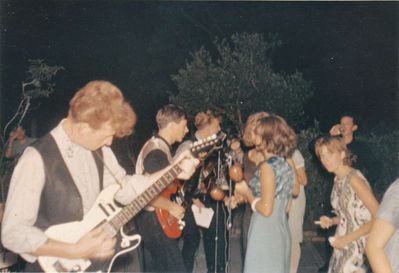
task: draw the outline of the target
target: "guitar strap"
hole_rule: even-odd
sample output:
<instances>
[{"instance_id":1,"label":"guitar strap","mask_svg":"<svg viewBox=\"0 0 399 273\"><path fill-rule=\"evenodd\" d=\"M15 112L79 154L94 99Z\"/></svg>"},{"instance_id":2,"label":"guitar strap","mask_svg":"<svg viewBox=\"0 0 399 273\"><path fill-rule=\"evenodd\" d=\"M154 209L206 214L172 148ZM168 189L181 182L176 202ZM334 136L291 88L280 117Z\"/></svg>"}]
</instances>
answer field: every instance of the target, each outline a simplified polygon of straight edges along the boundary
<instances>
[{"instance_id":1,"label":"guitar strap","mask_svg":"<svg viewBox=\"0 0 399 273\"><path fill-rule=\"evenodd\" d=\"M102 191L104 187L104 180L103 182L104 170L103 153L101 148L100 148L97 150L92 152L98 172L99 176L99 179L100 191Z\"/></svg>"},{"instance_id":2,"label":"guitar strap","mask_svg":"<svg viewBox=\"0 0 399 273\"><path fill-rule=\"evenodd\" d=\"M136 169L135 167L136 174L143 174L144 172L144 160L148 154L152 151L156 149L158 149L162 151L167 155L169 163L170 162L172 161L172 157L170 152L170 148L166 142L166 141L157 136L153 136L146 142L140 152L136 162Z\"/></svg>"}]
</instances>

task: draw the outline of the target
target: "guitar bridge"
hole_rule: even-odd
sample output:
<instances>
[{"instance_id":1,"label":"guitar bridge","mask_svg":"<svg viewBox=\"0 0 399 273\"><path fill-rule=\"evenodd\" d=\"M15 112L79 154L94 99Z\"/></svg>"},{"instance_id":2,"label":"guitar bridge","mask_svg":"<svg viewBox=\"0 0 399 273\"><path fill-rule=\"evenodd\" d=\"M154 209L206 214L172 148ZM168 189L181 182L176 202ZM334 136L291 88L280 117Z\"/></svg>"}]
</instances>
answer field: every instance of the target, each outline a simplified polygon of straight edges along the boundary
<instances>
[{"instance_id":1,"label":"guitar bridge","mask_svg":"<svg viewBox=\"0 0 399 273\"><path fill-rule=\"evenodd\" d=\"M57 273L58 272L68 272L68 271L65 267L64 268L62 264L58 259L53 265L53 266Z\"/></svg>"},{"instance_id":2,"label":"guitar bridge","mask_svg":"<svg viewBox=\"0 0 399 273\"><path fill-rule=\"evenodd\" d=\"M62 261L57 259L52 265L53 267L54 272L66 272L73 273L84 272L84 271L90 264L90 262L85 262L83 269L82 266L78 263L73 264L70 268L68 268L68 264L65 266Z\"/></svg>"}]
</instances>

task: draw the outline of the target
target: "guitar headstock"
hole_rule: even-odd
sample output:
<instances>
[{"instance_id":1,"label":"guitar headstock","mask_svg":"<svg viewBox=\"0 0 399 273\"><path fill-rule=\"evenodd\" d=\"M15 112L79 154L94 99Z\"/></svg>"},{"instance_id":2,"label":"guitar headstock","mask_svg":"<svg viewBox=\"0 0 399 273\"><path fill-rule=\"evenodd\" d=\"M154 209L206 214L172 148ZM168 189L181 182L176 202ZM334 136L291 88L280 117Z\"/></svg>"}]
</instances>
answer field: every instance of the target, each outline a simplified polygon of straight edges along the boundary
<instances>
[{"instance_id":1,"label":"guitar headstock","mask_svg":"<svg viewBox=\"0 0 399 273\"><path fill-rule=\"evenodd\" d=\"M215 148L221 148L223 142L227 135L223 132L219 132L218 134L215 134L208 137L192 143L190 149L192 154L197 157L201 160L205 159Z\"/></svg>"}]
</instances>

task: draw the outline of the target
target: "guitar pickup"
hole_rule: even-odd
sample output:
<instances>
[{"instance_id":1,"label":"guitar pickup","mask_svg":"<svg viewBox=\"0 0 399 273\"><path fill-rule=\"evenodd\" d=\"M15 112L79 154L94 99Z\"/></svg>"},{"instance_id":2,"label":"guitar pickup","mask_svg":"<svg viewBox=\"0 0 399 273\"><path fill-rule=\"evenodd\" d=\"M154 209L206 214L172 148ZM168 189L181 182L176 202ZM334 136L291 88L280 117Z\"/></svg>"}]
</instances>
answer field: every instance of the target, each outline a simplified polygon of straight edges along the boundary
<instances>
[{"instance_id":1,"label":"guitar pickup","mask_svg":"<svg viewBox=\"0 0 399 273\"><path fill-rule=\"evenodd\" d=\"M108 218L110 215L110 214L105 206L101 203L98 204L98 205L100 208L104 213ZM116 210L112 204L108 204L107 207L111 210L113 211L111 212L115 212Z\"/></svg>"}]
</instances>

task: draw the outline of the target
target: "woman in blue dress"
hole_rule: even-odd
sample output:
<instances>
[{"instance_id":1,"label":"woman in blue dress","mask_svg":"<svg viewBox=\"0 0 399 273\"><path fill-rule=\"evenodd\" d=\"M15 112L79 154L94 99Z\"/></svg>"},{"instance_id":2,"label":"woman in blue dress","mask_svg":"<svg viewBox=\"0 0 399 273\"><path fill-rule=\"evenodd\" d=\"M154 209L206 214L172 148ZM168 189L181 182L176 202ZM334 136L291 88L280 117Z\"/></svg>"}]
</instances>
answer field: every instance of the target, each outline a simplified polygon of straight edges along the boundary
<instances>
[{"instance_id":1,"label":"woman in blue dress","mask_svg":"<svg viewBox=\"0 0 399 273\"><path fill-rule=\"evenodd\" d=\"M248 235L248 242L245 263L244 272L253 273L261 272L264 273L289 273L290 265L291 239L288 223L287 215L288 205L292 195L295 181L295 175L290 158L296 146L296 137L294 132L288 125L283 118L276 115L270 115L259 120L255 128L254 137L256 148L259 152L263 153L265 160L259 164L254 177L247 183L236 183L235 193L240 195L247 200L254 212L252 215Z\"/></svg>"}]
</instances>

